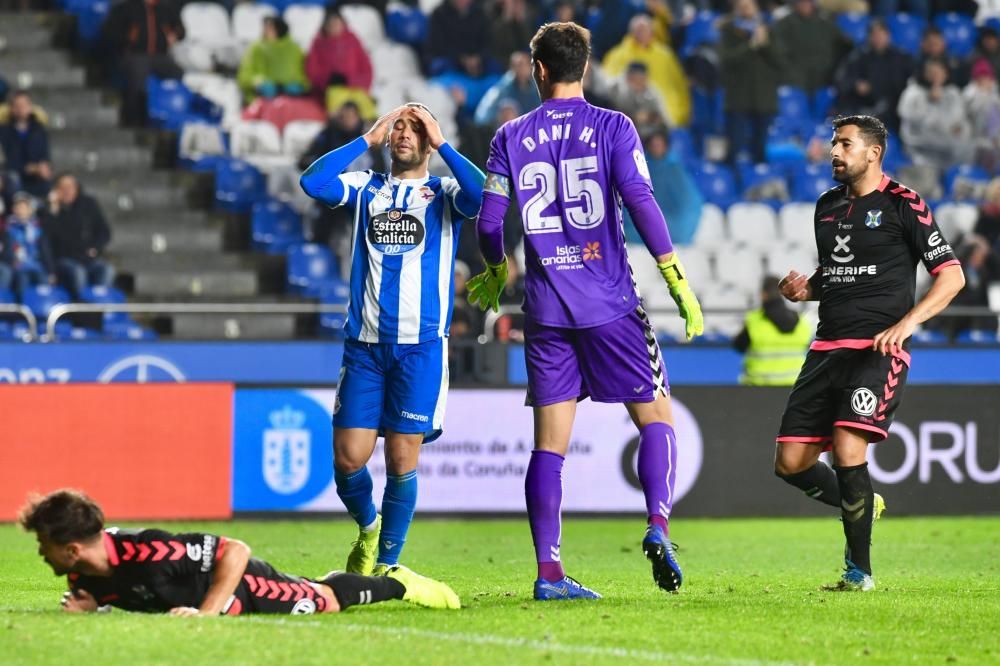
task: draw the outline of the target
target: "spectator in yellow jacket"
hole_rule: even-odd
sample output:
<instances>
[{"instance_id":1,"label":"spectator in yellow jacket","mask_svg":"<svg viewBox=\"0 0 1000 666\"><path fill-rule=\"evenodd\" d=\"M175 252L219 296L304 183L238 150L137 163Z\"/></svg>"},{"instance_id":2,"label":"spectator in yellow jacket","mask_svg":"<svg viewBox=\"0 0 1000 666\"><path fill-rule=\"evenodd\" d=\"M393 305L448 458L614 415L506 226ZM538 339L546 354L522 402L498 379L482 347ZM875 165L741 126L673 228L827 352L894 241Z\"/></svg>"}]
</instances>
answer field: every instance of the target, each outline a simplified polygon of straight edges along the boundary
<instances>
[{"instance_id":1,"label":"spectator in yellow jacket","mask_svg":"<svg viewBox=\"0 0 1000 666\"><path fill-rule=\"evenodd\" d=\"M297 96L303 94L309 88L304 66L304 55L300 47L288 34L289 28L282 18L275 16L268 16L263 19L264 26L262 39L252 44L243 58L237 74L237 81L248 103L258 96L271 97L281 94Z\"/></svg>"},{"instance_id":2,"label":"spectator in yellow jacket","mask_svg":"<svg viewBox=\"0 0 1000 666\"><path fill-rule=\"evenodd\" d=\"M649 16L641 14L634 16L629 25L629 31L619 44L608 52L603 60L604 69L609 76L616 77L622 75L630 63L640 62L646 65L650 80L666 102L669 124L673 127L684 127L690 123L691 105L688 81L681 64L674 52L666 45L655 40L653 24Z\"/></svg>"}]
</instances>

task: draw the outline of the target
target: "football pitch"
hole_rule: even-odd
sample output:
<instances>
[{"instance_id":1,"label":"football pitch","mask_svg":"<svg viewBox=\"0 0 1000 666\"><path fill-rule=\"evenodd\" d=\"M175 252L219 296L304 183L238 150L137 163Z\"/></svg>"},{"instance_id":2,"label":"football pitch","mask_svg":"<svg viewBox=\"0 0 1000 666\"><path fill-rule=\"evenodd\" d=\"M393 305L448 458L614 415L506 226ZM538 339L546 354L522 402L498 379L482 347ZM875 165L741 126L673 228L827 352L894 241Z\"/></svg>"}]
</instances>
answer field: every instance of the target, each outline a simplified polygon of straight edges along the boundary
<instances>
[{"instance_id":1,"label":"football pitch","mask_svg":"<svg viewBox=\"0 0 1000 666\"><path fill-rule=\"evenodd\" d=\"M672 528L686 580L681 594L667 595L655 587L639 547L642 520L567 519L561 548L568 573L606 596L598 602L534 602L530 598L534 567L527 523L519 520L441 521L417 516L403 558L412 569L448 581L463 598L462 611L430 611L399 602L352 608L341 614L291 617L181 618L124 613L79 616L60 613L58 602L65 585L36 554L34 538L9 525L0 526L0 663L5 664L285 664L605 664L666 663L748 666L784 664L1000 664L1000 518L893 518L890 512L876 525L874 555L878 590L868 594L822 592L820 586L838 579L842 536L836 519L675 520ZM229 523L178 523L162 525L167 529L212 531L245 540L258 556L291 573L316 576L342 566L354 528L344 520L236 521Z\"/></svg>"}]
</instances>

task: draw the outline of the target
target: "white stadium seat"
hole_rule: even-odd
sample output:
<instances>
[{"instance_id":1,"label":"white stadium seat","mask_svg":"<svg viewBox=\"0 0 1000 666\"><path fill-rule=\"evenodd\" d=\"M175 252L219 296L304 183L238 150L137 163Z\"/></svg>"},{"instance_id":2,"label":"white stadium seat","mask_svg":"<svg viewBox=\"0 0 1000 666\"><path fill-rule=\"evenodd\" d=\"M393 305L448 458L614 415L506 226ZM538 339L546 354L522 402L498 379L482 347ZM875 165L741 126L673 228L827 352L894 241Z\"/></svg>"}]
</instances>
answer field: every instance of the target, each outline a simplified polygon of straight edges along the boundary
<instances>
[{"instance_id":1,"label":"white stadium seat","mask_svg":"<svg viewBox=\"0 0 1000 666\"><path fill-rule=\"evenodd\" d=\"M741 288L742 284L710 283L699 296L705 310L726 310L730 312L722 313L706 312L705 317L705 324L706 332L719 333L732 337L736 335L742 328L746 313L750 309L752 300L746 292Z\"/></svg>"},{"instance_id":2,"label":"white stadium seat","mask_svg":"<svg viewBox=\"0 0 1000 666\"><path fill-rule=\"evenodd\" d=\"M764 269L760 249L745 247L743 248L726 251L724 255L717 255L717 279L723 283L735 283L746 286L754 290L758 289L764 273Z\"/></svg>"},{"instance_id":3,"label":"white stadium seat","mask_svg":"<svg viewBox=\"0 0 1000 666\"><path fill-rule=\"evenodd\" d=\"M340 13L348 26L357 36L369 53L376 53L386 41L382 16L377 10L370 6L350 4L339 6Z\"/></svg>"},{"instance_id":4,"label":"white stadium seat","mask_svg":"<svg viewBox=\"0 0 1000 666\"><path fill-rule=\"evenodd\" d=\"M314 5L304 5L292 4L284 11L284 19L289 27L289 33L293 40L302 48L304 52L308 52L314 37L321 29L325 13L325 8Z\"/></svg>"},{"instance_id":5,"label":"white stadium seat","mask_svg":"<svg viewBox=\"0 0 1000 666\"><path fill-rule=\"evenodd\" d=\"M973 204L953 203L945 203L936 207L933 212L935 218L945 238L950 242L954 244L963 236L972 232L978 219L978 210Z\"/></svg>"},{"instance_id":6,"label":"white stadium seat","mask_svg":"<svg viewBox=\"0 0 1000 666\"><path fill-rule=\"evenodd\" d=\"M243 51L252 43L262 38L263 20L266 16L272 16L278 14L273 6L261 3L237 3L233 9L232 18L232 34Z\"/></svg>"},{"instance_id":7,"label":"white stadium seat","mask_svg":"<svg viewBox=\"0 0 1000 666\"><path fill-rule=\"evenodd\" d=\"M767 268L769 273L778 277L783 277L792 270L809 275L818 265L815 249L796 246L775 247L767 253Z\"/></svg>"},{"instance_id":8,"label":"white stadium seat","mask_svg":"<svg viewBox=\"0 0 1000 666\"><path fill-rule=\"evenodd\" d=\"M726 220L725 213L718 206L709 203L703 205L699 223L694 235L693 241L695 246L710 250L718 248L724 245L728 236L726 230Z\"/></svg>"},{"instance_id":9,"label":"white stadium seat","mask_svg":"<svg viewBox=\"0 0 1000 666\"><path fill-rule=\"evenodd\" d=\"M678 254L686 271L691 284L695 287L712 282L714 278L709 255L706 251L700 248L692 247L688 247L678 251Z\"/></svg>"},{"instance_id":10,"label":"white stadium seat","mask_svg":"<svg viewBox=\"0 0 1000 666\"><path fill-rule=\"evenodd\" d=\"M779 212L779 231L781 236L786 242L806 246L815 246L814 219L815 204L798 202L785 204Z\"/></svg>"},{"instance_id":11,"label":"white stadium seat","mask_svg":"<svg viewBox=\"0 0 1000 666\"><path fill-rule=\"evenodd\" d=\"M774 245L777 239L777 223L775 213L771 207L762 203L745 202L733 204L729 209L727 217L730 239L735 243L742 244L755 248L766 248Z\"/></svg>"},{"instance_id":12,"label":"white stadium seat","mask_svg":"<svg viewBox=\"0 0 1000 666\"><path fill-rule=\"evenodd\" d=\"M373 74L375 85L395 85L423 78L415 52L410 48L401 44L388 42L378 47L377 58L372 58Z\"/></svg>"},{"instance_id":13,"label":"white stadium seat","mask_svg":"<svg viewBox=\"0 0 1000 666\"><path fill-rule=\"evenodd\" d=\"M183 125L179 139L178 155L181 159L199 160L209 156L227 154L221 130L218 126L206 123L196 122L188 122Z\"/></svg>"},{"instance_id":14,"label":"white stadium seat","mask_svg":"<svg viewBox=\"0 0 1000 666\"><path fill-rule=\"evenodd\" d=\"M233 127L231 135L231 152L234 157L250 160L255 157L280 155L282 151L281 138L277 128L268 121L241 121Z\"/></svg>"},{"instance_id":15,"label":"white stadium seat","mask_svg":"<svg viewBox=\"0 0 1000 666\"><path fill-rule=\"evenodd\" d=\"M283 134L283 154L298 160L325 125L321 121L303 120L290 121L285 127Z\"/></svg>"},{"instance_id":16,"label":"white stadium seat","mask_svg":"<svg viewBox=\"0 0 1000 666\"><path fill-rule=\"evenodd\" d=\"M222 127L228 130L241 119L242 105L242 96L235 80L218 74L210 73L192 72L184 74L183 81L184 85L194 92L202 95L221 107L223 110Z\"/></svg>"},{"instance_id":17,"label":"white stadium seat","mask_svg":"<svg viewBox=\"0 0 1000 666\"><path fill-rule=\"evenodd\" d=\"M234 55L235 41L231 34L229 16L226 10L220 5L208 2L194 2L185 5L181 11L181 18L185 31L185 39L175 47L177 57L184 66L202 71L210 71L214 65L213 60L229 65Z\"/></svg>"}]
</instances>

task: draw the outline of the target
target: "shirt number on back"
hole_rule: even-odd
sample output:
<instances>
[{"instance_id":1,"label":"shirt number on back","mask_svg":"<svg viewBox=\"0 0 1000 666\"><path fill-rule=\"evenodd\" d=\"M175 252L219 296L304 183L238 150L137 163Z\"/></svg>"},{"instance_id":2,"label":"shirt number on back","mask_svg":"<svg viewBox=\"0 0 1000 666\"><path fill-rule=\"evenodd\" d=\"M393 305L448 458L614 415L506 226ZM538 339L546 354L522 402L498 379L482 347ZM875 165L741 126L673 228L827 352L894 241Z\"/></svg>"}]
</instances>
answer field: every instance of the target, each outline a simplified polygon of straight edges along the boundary
<instances>
[{"instance_id":1,"label":"shirt number on back","mask_svg":"<svg viewBox=\"0 0 1000 666\"><path fill-rule=\"evenodd\" d=\"M560 161L563 201L566 219L571 226L580 229L589 229L599 226L605 219L604 193L599 183L585 175L597 173L598 165L596 156L589 156ZM558 181L556 167L546 162L531 162L522 169L519 176L520 185L523 190L538 190L523 206L523 221L526 234L559 232L563 230L563 221L559 215L546 215L542 212L557 199Z\"/></svg>"}]
</instances>

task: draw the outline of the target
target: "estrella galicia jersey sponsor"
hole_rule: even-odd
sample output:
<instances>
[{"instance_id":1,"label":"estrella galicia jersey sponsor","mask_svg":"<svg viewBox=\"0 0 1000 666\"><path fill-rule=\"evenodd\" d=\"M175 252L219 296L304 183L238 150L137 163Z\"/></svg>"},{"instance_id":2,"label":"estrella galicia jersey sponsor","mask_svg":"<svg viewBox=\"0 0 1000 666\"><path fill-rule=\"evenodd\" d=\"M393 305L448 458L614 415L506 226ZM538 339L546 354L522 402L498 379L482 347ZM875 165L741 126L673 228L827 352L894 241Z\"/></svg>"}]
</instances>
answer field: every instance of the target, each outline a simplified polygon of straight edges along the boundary
<instances>
[{"instance_id":1,"label":"estrella galicia jersey sponsor","mask_svg":"<svg viewBox=\"0 0 1000 666\"><path fill-rule=\"evenodd\" d=\"M919 261L933 276L946 266L959 263L951 246L942 234L927 203L914 191L884 175L878 187L866 196L849 198L845 184L824 193L817 202L814 220L816 241L820 265L810 283L819 299L819 323L813 349L829 348L834 341L871 339L880 332L898 323L915 304L915 270Z\"/></svg>"},{"instance_id":2,"label":"estrella galicia jersey sponsor","mask_svg":"<svg viewBox=\"0 0 1000 666\"><path fill-rule=\"evenodd\" d=\"M639 304L625 246L620 191L634 181L651 187L642 145L632 121L624 114L590 105L582 98L545 100L540 107L501 126L492 140L486 171L507 178L517 197L525 233L525 314L532 321L551 327L586 328L612 322L633 312Z\"/></svg>"},{"instance_id":3,"label":"estrella galicia jersey sponsor","mask_svg":"<svg viewBox=\"0 0 1000 666\"><path fill-rule=\"evenodd\" d=\"M459 210L460 188L456 179L432 176L420 179L398 179L388 174L354 171L337 175L346 190L341 202L324 202L330 205L347 205L354 209L349 309L345 330L346 337L368 343L416 344L448 336L453 307L454 261L462 218L475 216L479 210Z\"/></svg>"},{"instance_id":4,"label":"estrella galicia jersey sponsor","mask_svg":"<svg viewBox=\"0 0 1000 666\"><path fill-rule=\"evenodd\" d=\"M166 612L175 607L199 607L209 589L216 564L222 557L227 543L225 538L205 533L174 534L158 529L128 529L108 528L102 535L112 572L110 577L75 574L68 574L69 588L74 591L84 590L91 594L99 605L141 612ZM261 613L306 614L324 610L327 602L316 589L314 581L279 572L262 560L251 558L237 588L223 610L224 614Z\"/></svg>"}]
</instances>

